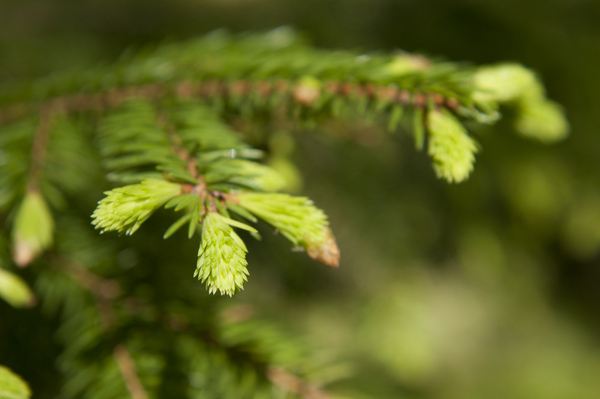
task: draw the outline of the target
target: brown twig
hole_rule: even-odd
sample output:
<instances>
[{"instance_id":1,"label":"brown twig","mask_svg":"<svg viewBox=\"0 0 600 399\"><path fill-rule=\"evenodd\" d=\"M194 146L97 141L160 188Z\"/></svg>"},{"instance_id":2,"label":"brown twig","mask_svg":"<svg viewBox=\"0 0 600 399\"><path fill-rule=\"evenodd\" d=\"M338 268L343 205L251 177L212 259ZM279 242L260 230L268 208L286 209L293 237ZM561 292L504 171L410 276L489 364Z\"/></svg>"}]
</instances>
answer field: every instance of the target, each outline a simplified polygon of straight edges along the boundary
<instances>
[{"instance_id":1,"label":"brown twig","mask_svg":"<svg viewBox=\"0 0 600 399\"><path fill-rule=\"evenodd\" d=\"M113 355L119 367L127 388L133 399L147 399L148 395L140 381L136 371L136 366L127 348L123 344L119 344L114 348Z\"/></svg>"},{"instance_id":2,"label":"brown twig","mask_svg":"<svg viewBox=\"0 0 600 399\"><path fill-rule=\"evenodd\" d=\"M159 99L171 93L181 98L197 98L208 99L216 97L237 97L257 94L266 98L274 94L283 95L301 105L310 106L316 102L322 92L346 98L381 100L412 107L426 107L427 99L431 99L436 106L453 110L461 105L455 97L445 97L439 93L411 92L392 85L365 84L331 81L324 82L323 91L308 88L300 82L280 79L276 81L265 80L255 81L240 80L231 82L212 80L195 83L187 81L178 82L172 86L157 84L116 88L103 93L75 94L57 97L40 102L20 103L0 109L0 124L8 122L48 109L63 113L90 111L99 111L117 106L132 98Z\"/></svg>"},{"instance_id":3,"label":"brown twig","mask_svg":"<svg viewBox=\"0 0 600 399\"><path fill-rule=\"evenodd\" d=\"M188 150L184 146L181 137L177 133L175 127L168 119L167 115L161 114L158 119L159 124L163 126L168 134L172 144L171 147L173 153L183 160L187 165L187 170L190 175L195 178L199 176L197 168L197 159L190 154Z\"/></svg>"},{"instance_id":4,"label":"brown twig","mask_svg":"<svg viewBox=\"0 0 600 399\"><path fill-rule=\"evenodd\" d=\"M114 299L121 295L121 290L119 284L115 281L102 278L82 267L78 265L65 261L61 259L60 266L57 267L64 271L83 287L92 293L98 300L105 301L109 301Z\"/></svg>"}]
</instances>

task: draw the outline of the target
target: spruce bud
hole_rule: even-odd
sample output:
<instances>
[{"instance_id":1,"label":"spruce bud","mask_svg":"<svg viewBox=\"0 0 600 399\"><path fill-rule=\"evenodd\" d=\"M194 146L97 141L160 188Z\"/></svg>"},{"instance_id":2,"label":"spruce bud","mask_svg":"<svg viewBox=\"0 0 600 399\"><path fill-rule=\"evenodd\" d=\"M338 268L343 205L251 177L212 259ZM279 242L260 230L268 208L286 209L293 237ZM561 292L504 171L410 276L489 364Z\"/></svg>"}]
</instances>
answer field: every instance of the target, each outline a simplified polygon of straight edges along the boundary
<instances>
[{"instance_id":1,"label":"spruce bud","mask_svg":"<svg viewBox=\"0 0 600 399\"><path fill-rule=\"evenodd\" d=\"M520 113L517 118L516 123L516 129L522 135L530 138L534 138L547 143L554 142L563 139L568 135L569 125L560 106L552 101L539 99L540 100L523 101L520 105Z\"/></svg>"},{"instance_id":2,"label":"spruce bud","mask_svg":"<svg viewBox=\"0 0 600 399\"><path fill-rule=\"evenodd\" d=\"M431 110L427 116L427 123L429 131L429 140L428 153L433 158L435 171L438 177L443 177L449 182L460 182L467 179L473 168L477 147L475 142L470 137L461 123L447 110Z\"/></svg>"},{"instance_id":3,"label":"spruce bud","mask_svg":"<svg viewBox=\"0 0 600 399\"><path fill-rule=\"evenodd\" d=\"M17 212L15 221L12 232L13 240L13 258L16 264L21 267L25 267L34 260L36 256L46 249L51 246L54 223L51 213L46 203L40 193L36 190L29 190L26 194Z\"/></svg>"},{"instance_id":4,"label":"spruce bud","mask_svg":"<svg viewBox=\"0 0 600 399\"><path fill-rule=\"evenodd\" d=\"M478 101L491 101L504 102L515 101L525 98L540 98L544 96L544 89L534 73L530 70L519 64L511 63L479 68L472 79L476 90L473 94L473 98Z\"/></svg>"},{"instance_id":5,"label":"spruce bud","mask_svg":"<svg viewBox=\"0 0 600 399\"><path fill-rule=\"evenodd\" d=\"M246 257L247 249L241 238L237 235L229 224L229 220L216 212L208 212L203 221L201 245L199 249L197 267L193 276L206 283L207 288L211 294L219 290L220 294L232 296L238 289L243 289L243 284L247 279L248 274Z\"/></svg>"},{"instance_id":6,"label":"spruce bud","mask_svg":"<svg viewBox=\"0 0 600 399\"><path fill-rule=\"evenodd\" d=\"M327 218L324 212L315 206L309 198L292 196L285 194L242 193L238 195L239 205L271 225L294 244L304 247L312 258L333 267L337 267L339 262L339 251L328 224Z\"/></svg>"},{"instance_id":7,"label":"spruce bud","mask_svg":"<svg viewBox=\"0 0 600 399\"><path fill-rule=\"evenodd\" d=\"M18 276L4 269L0 268L0 298L3 298L7 302L14 307L25 307L32 306L35 302L35 297L26 283Z\"/></svg>"}]
</instances>

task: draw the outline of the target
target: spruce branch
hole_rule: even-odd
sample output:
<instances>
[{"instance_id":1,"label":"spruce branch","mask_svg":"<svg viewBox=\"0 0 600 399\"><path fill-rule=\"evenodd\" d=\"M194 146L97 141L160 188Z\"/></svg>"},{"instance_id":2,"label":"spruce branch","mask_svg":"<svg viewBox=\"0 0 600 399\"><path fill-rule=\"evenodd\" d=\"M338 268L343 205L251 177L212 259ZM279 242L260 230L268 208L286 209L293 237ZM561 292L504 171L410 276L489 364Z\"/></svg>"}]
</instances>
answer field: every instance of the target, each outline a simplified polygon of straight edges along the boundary
<instances>
[{"instance_id":1,"label":"spruce branch","mask_svg":"<svg viewBox=\"0 0 600 399\"><path fill-rule=\"evenodd\" d=\"M63 113L104 110L117 107L134 99L158 102L175 99L199 102L212 107L223 115L239 115L245 119L259 115L269 115L274 119L283 112L302 124L313 127L316 122L332 118L352 118L358 114L369 120L381 114L387 116L389 129L394 130L405 114L412 117L415 142L418 149L424 148L424 131L430 129L427 113L434 110L448 111L462 122L470 120L481 123L493 123L500 117L499 106L505 104L516 108L518 115L516 130L525 136L549 142L565 137L568 131L568 125L560 108L545 97L542 85L533 72L517 64L503 64L479 67L458 63L434 61L421 56L398 52L391 54L362 54L353 52L320 50L310 47L285 28L260 35L241 36L215 35L184 43L163 46L148 54L76 76L65 75L37 82L35 91L22 90L6 96L0 103L9 104L8 108L0 109L0 122L50 109ZM174 172L168 158L161 159L168 164L164 170L183 180L187 175ZM115 161L114 166L123 166L136 161L130 157ZM130 182L151 176L120 176ZM457 183L467 178L468 172L465 177L446 179ZM186 123L195 119L188 114ZM203 119L197 116L192 125ZM204 136L204 145L211 145Z\"/></svg>"},{"instance_id":2,"label":"spruce branch","mask_svg":"<svg viewBox=\"0 0 600 399\"><path fill-rule=\"evenodd\" d=\"M91 399L108 399L114 397L160 397L164 396L193 397L210 395L214 397L249 399L273 397L273 389L279 390L267 375L268 368L277 367L299 377L314 369L305 349L273 325L248 315L234 317L221 315L213 296L198 295L196 289L183 283L176 291L169 289L164 292L166 301L149 301L142 292L129 285L131 281L110 253L120 250L112 247L111 240L101 240L108 245L104 248L92 248L105 254L100 257L91 252L90 242L98 242L97 237L82 226L81 232L61 219L57 247L47 258L51 267L42 268L38 288L44 307L56 310L61 309L61 326L57 335L68 347L57 362L66 379L61 394L66 397L79 397ZM175 390L170 383L174 369L189 381ZM165 260L157 269L173 266L172 260ZM118 273L120 285L116 279L102 275ZM226 223L239 224L223 219Z\"/></svg>"},{"instance_id":3,"label":"spruce branch","mask_svg":"<svg viewBox=\"0 0 600 399\"><path fill-rule=\"evenodd\" d=\"M261 35L247 36L210 36L185 43L163 46L144 56L95 70L76 76L57 77L37 82L35 93L24 90L7 95L0 103L11 104L25 98L25 103L10 106L0 112L0 120L7 120L35 112L49 104L66 112L104 109L116 106L131 98L162 99L166 98L199 99L216 106L221 110L249 116L263 110L270 112L290 104L296 109L305 109L304 115L337 116L361 109L368 113L383 112L398 108L425 109L431 105L448 109L467 119L490 123L499 118L496 104L512 101L510 95L499 96L492 93L499 87L506 92L520 92L525 85L540 88L539 80L527 69L513 64L479 68L463 64L430 60L420 56L405 53L385 54L362 54L354 52L316 50L286 31L278 30Z\"/></svg>"},{"instance_id":4,"label":"spruce branch","mask_svg":"<svg viewBox=\"0 0 600 399\"><path fill-rule=\"evenodd\" d=\"M160 112L155 105L138 99L124 103L103 121L99 138L105 165L117 181L134 181L143 176L162 173L162 179L147 179L139 183L114 189L106 193L92 216L94 225L103 232L112 230L132 235L158 207L172 208L185 213L167 229L163 237L168 238L187 223L189 239L202 225L202 239L195 276L207 284L208 292L231 295L242 286L247 274L245 255L246 247L231 227L244 229L258 237L257 230L230 217L228 206L235 213L252 221L257 221L248 211L231 200L239 189L259 191L276 191L285 186L285 179L271 168L254 161L262 152L248 147L203 104L188 100L163 103ZM319 225L323 239L307 236L300 240L310 256L327 264L337 265L337 247L327 227ZM300 215L298 223L308 223L310 232L311 219ZM280 209L285 208L289 203L281 202ZM279 196L290 203L289 196ZM282 231L287 235L289 228Z\"/></svg>"},{"instance_id":5,"label":"spruce branch","mask_svg":"<svg viewBox=\"0 0 600 399\"><path fill-rule=\"evenodd\" d=\"M136 183L146 179L163 179L165 174L172 179L186 182L197 183L188 166L189 158L186 151L179 146L175 136L169 132L169 126L164 116L160 114L152 103L137 99L124 103L103 119L99 127L98 141L100 152L105 167L109 172L108 178L117 182Z\"/></svg>"},{"instance_id":6,"label":"spruce branch","mask_svg":"<svg viewBox=\"0 0 600 399\"><path fill-rule=\"evenodd\" d=\"M331 119L363 119L387 125L392 132L402 125L412 132L417 150L428 149L436 175L452 183L466 180L472 171L478 146L465 127L474 123L495 123L505 107L514 107L516 132L549 143L565 137L569 127L560 107L548 99L536 74L517 64L478 67L434 60L404 53L378 54L313 49L284 30L256 36L212 36L180 44L162 46L154 51L74 76L67 74L31 83L33 88L0 96L0 209L14 214L13 251L16 263L24 266L53 244L53 212L61 211L61 198L72 212L71 194L78 202L90 187L101 187L105 180L87 178L85 164L92 163L84 132L99 120L95 143L109 182L117 185L98 204L91 223L103 233L111 231L132 235L160 207L182 213L163 235L166 239L186 225L189 238L200 232L200 243L194 276L205 284L209 293L232 296L248 279L247 248L235 228L259 235L249 224L263 220L312 258L332 267L339 266L339 249L325 213L306 198L279 193L287 182L274 168L259 162L264 154L262 140L272 138L269 128L312 127ZM210 314L196 320L198 301L205 301L211 312L215 298L187 295L183 287L162 303L144 303L145 299L125 295L128 285L100 276L66 256L48 257L61 276L41 282L46 307L61 302L66 316L59 334L68 345L59 367L73 378L65 385L65 396L107 398L128 394L135 399L146 399L162 392L155 381L169 372L165 365L189 365L187 397L218 395L235 398L270 396L273 384L288 394L314 399L330 398L324 391L300 377L303 373L275 334L245 314L219 324ZM32 293L11 274L0 269L0 295L19 306L31 303ZM249 139L259 148L252 148L232 126L255 124L266 130ZM109 250L113 271L124 272L115 261L118 252ZM102 359L86 364L86 354L105 353ZM102 389L104 384L118 380L118 388ZM164 348L163 342L174 342L173 348ZM7 292L5 282L9 281L13 291Z\"/></svg>"},{"instance_id":7,"label":"spruce branch","mask_svg":"<svg viewBox=\"0 0 600 399\"><path fill-rule=\"evenodd\" d=\"M282 107L292 104L296 114L335 115L346 109L381 111L391 110L389 127L394 128L401 118L405 107L412 110L414 132L417 148L424 147L424 128L429 131L429 149L437 174L452 182L465 180L471 171L476 147L454 114L484 122L490 122L497 118L496 103L517 102L525 112L518 125L527 135L534 136L536 131L545 130L547 139L561 136L565 124L560 124L559 110L545 101L542 87L531 72L517 65L477 68L448 63L436 63L422 57L405 54L381 55L359 55L348 52L330 53L313 49L280 30L261 37L207 39L158 49L147 58L130 61L125 70L108 68L85 76L86 91L77 90L77 78L42 82L46 94L37 99L5 109L0 119L5 120L35 108L41 108L41 117L32 152L32 177L39 173L51 114L119 108L101 123L100 149L115 180L147 182L112 191L94 214L94 223L104 231L113 229L131 234L158 207L179 194L173 185L168 195L160 198L138 192L138 200L131 201L135 190L148 184L147 177L158 177L161 171L171 179L194 184L201 175L206 188L199 184L195 190L217 207L220 203L216 197L240 186L253 189L274 190L282 186L270 169L244 160L223 158L218 162L198 163L205 160L191 152L240 147L236 141L225 143L222 138L211 141L208 131L226 132L209 111L196 101L219 105L228 112L265 107L277 108L269 98L281 99ZM281 222L285 206L280 206L276 211L264 216L296 245L302 245L313 258L329 258L328 264L337 264L337 246L325 224L301 232L298 224L312 218L308 215L295 215L296 221ZM151 103L142 100L162 101L168 96L186 100L167 105L168 112L159 113ZM113 76L113 87L95 86L95 76ZM190 219L190 233L206 210L201 210ZM113 220L109 222L109 212L117 212ZM127 201L138 204L124 206ZM58 92L71 94L55 96ZM167 152L167 141L172 152Z\"/></svg>"},{"instance_id":8,"label":"spruce branch","mask_svg":"<svg viewBox=\"0 0 600 399\"><path fill-rule=\"evenodd\" d=\"M255 235L257 231L230 217L240 217L253 222L260 217L311 257L333 267L339 266L339 251L325 214L305 198L273 193L285 187L285 179L272 168L256 162L263 152L250 148L224 120L233 117L279 123L286 117L306 126L332 118L351 119L356 115L375 120L375 116L386 115L391 131L408 118L417 149L427 148L437 175L452 183L466 180L473 169L477 146L464 127L464 122L494 123L499 117L500 104L513 105L519 113L516 126L523 135L550 142L564 136L568 127L559 107L547 99L539 79L529 70L517 64L476 67L457 63L434 61L407 53L378 54L317 50L285 31L278 30L258 37L211 36L186 43L164 46L148 54L79 75L59 77L34 83L37 91L8 94L0 102L9 106L0 111L0 122L41 112L31 151L32 164L28 181L32 191L37 185L52 123L66 115L90 111L107 113L101 119L96 142L109 180L126 185L107 192L92 215L94 225L100 230L132 234L161 206L185 213L163 234L168 238L187 223L190 238L201 228L204 232L196 273L212 291L231 295L246 280L245 248L231 227L245 228ZM37 254L51 242L42 242L33 252ZM223 242L206 242L214 234ZM223 258L224 250L237 254Z\"/></svg>"},{"instance_id":9,"label":"spruce branch","mask_svg":"<svg viewBox=\"0 0 600 399\"><path fill-rule=\"evenodd\" d=\"M55 269L67 275L78 287L91 293L94 299L97 308L99 312L102 328L106 331L110 331L115 327L116 317L113 307L113 301L121 296L121 289L119 285L116 281L105 279L89 271L79 263L70 260L59 254L55 254L52 259L52 264Z\"/></svg>"},{"instance_id":10,"label":"spruce branch","mask_svg":"<svg viewBox=\"0 0 600 399\"><path fill-rule=\"evenodd\" d=\"M397 105L412 108L424 108L429 100L437 106L455 110L463 106L458 98L435 92L410 91L393 84L359 83L331 80L321 82L311 77L304 77L298 81L279 78L275 80L243 80L231 81L209 80L201 82L183 81L172 86L165 84L145 85L114 89L107 93L67 95L48 100L39 104L21 104L0 109L0 124L7 123L39 112L45 108L61 110L55 114L94 111L101 111L115 108L129 101L138 99L157 100L171 96L182 99L194 99L212 102L223 101L233 106L233 99L240 100L240 96L256 97L260 99L255 105L266 104L271 97L283 98L299 105L310 107L317 104L319 99L338 99L346 101L376 101L381 111L388 106Z\"/></svg>"},{"instance_id":11,"label":"spruce branch","mask_svg":"<svg viewBox=\"0 0 600 399\"><path fill-rule=\"evenodd\" d=\"M207 325L202 321L196 320L196 306L191 304L185 313L172 314L166 309L160 309L166 327L177 334L172 336L176 348L183 348L179 355L190 362L186 367L191 375L201 374L206 381L201 391L215 389L224 397L252 398L251 393L240 391L232 381L244 379L244 373L252 372L256 392L268 381L284 391L304 397L327 398L326 393L296 375L306 360L304 349L288 339L275 325L254 319L246 307L242 316L238 310L233 317L231 310L221 314L220 321ZM102 322L102 335L109 335L123 327L123 317L128 316L116 310L116 304L127 302L135 298L123 297L120 288L115 281L97 276L76 263L61 257L54 257L53 263L57 269L67 274L76 284L90 292L94 297ZM149 370L134 360L135 349L140 345L151 346L154 340L150 338L142 343L131 337L127 341L129 345L121 339L114 344L111 353L114 358L129 394L136 398L144 398L156 393L143 383ZM128 336L146 337L143 322L135 332L127 332ZM154 335L158 333L155 325L148 325ZM222 386L221 381L229 381ZM288 368L296 370L293 374ZM231 396L225 392L232 392Z\"/></svg>"},{"instance_id":12,"label":"spruce branch","mask_svg":"<svg viewBox=\"0 0 600 399\"><path fill-rule=\"evenodd\" d=\"M94 296L100 315L102 327L105 332L110 332L116 328L116 324L117 316L113 307L113 301L121 295L121 289L119 285L116 281L105 279L89 271L80 265L72 262L62 257L55 257L54 264L56 268L68 274L78 285L87 290ZM136 366L130 352L127 348L124 343L120 342L115 345L112 352L112 356L117 364L123 380L128 391L133 399L148 399L148 394L141 382L136 370Z\"/></svg>"}]
</instances>

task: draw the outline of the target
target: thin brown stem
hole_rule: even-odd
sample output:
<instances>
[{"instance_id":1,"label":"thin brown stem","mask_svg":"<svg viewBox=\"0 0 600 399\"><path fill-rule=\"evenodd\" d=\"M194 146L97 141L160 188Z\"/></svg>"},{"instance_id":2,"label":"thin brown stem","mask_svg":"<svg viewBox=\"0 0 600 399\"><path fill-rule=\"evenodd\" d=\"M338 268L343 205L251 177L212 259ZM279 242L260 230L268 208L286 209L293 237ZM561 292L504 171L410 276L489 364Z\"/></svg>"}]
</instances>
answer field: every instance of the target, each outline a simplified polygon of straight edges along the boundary
<instances>
[{"instance_id":1,"label":"thin brown stem","mask_svg":"<svg viewBox=\"0 0 600 399\"><path fill-rule=\"evenodd\" d=\"M113 355L120 369L129 393L133 399L147 399L148 395L138 377L135 364L128 349L122 344L119 344L114 348Z\"/></svg>"},{"instance_id":2,"label":"thin brown stem","mask_svg":"<svg viewBox=\"0 0 600 399\"><path fill-rule=\"evenodd\" d=\"M163 114L159 116L158 120L160 124L164 127L172 143L171 148L173 152L187 164L187 169L188 173L195 178L199 177L197 166L197 159L190 154L188 150L184 146L181 137L177 133L174 125L169 121L167 116Z\"/></svg>"},{"instance_id":3,"label":"thin brown stem","mask_svg":"<svg viewBox=\"0 0 600 399\"><path fill-rule=\"evenodd\" d=\"M116 281L102 278L97 275L78 265L61 260L59 268L71 276L74 280L93 294L98 300L109 301L114 299L121 295L121 290L118 283Z\"/></svg>"},{"instance_id":4,"label":"thin brown stem","mask_svg":"<svg viewBox=\"0 0 600 399\"><path fill-rule=\"evenodd\" d=\"M438 93L410 91L394 86L369 83L364 84L333 81L326 81L322 88L309 87L298 81L277 80L245 81L247 80L229 81L210 80L199 82L182 81L171 86L159 84L114 88L102 93L74 94L57 97L40 102L20 103L0 109L0 124L12 121L28 115L38 113L44 109L52 109L64 113L91 111L100 111L117 106L132 98L159 99L171 94L181 98L194 98L207 99L221 97L235 97L252 96L257 94L266 98L275 95L282 95L299 105L312 106L323 93L344 98L358 99L363 98L382 101L387 101L409 107L425 107L429 99L438 107L445 107L452 110L460 107L460 102L455 97L446 97Z\"/></svg>"},{"instance_id":5,"label":"thin brown stem","mask_svg":"<svg viewBox=\"0 0 600 399\"><path fill-rule=\"evenodd\" d=\"M218 200L213 192L208 191L206 183L203 176L198 172L198 162L197 158L192 156L188 150L184 146L180 136L177 133L175 127L168 119L166 115L160 115L158 119L160 124L162 125L168 134L172 144L171 147L172 151L186 163L188 173L200 182L196 185L190 184L182 184L182 192L197 195L202 199L203 214L209 211L216 211L218 206L213 202ZM205 204L207 196L209 200L209 209L206 209L206 204Z\"/></svg>"}]
</instances>

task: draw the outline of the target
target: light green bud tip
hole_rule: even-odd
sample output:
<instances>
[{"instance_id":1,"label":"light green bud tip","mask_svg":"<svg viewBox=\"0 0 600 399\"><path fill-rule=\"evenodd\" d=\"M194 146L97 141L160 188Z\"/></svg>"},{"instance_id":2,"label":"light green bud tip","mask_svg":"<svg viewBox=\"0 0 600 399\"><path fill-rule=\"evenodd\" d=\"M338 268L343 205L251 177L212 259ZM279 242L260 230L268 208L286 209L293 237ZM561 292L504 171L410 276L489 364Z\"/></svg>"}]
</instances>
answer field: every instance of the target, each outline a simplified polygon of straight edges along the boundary
<instances>
[{"instance_id":1,"label":"light green bud tip","mask_svg":"<svg viewBox=\"0 0 600 399\"><path fill-rule=\"evenodd\" d=\"M106 197L99 202L98 206L92 215L93 220L92 224L103 233L107 231L113 231L124 232L129 235L133 234L141 225L144 221L148 219L154 211L171 199L181 193L181 185L157 179L148 179L139 184L131 185L114 189L105 193Z\"/></svg>"},{"instance_id":2,"label":"light green bud tip","mask_svg":"<svg viewBox=\"0 0 600 399\"><path fill-rule=\"evenodd\" d=\"M5 399L27 399L31 397L31 391L26 382L23 381L19 376L15 374L9 369L3 366L0 366L0 398Z\"/></svg>"},{"instance_id":3,"label":"light green bud tip","mask_svg":"<svg viewBox=\"0 0 600 399\"><path fill-rule=\"evenodd\" d=\"M447 110L431 110L427 116L427 124L429 131L428 153L432 157L434 162L433 166L438 177L443 177L449 182L460 182L467 179L473 168L477 146L473 139L470 138L462 124Z\"/></svg>"},{"instance_id":4,"label":"light green bud tip","mask_svg":"<svg viewBox=\"0 0 600 399\"><path fill-rule=\"evenodd\" d=\"M477 101L490 101L505 102L516 101L525 98L541 98L545 95L543 87L533 72L521 65L512 63L480 68L473 76L473 82L475 89L472 97Z\"/></svg>"},{"instance_id":5,"label":"light green bud tip","mask_svg":"<svg viewBox=\"0 0 600 399\"><path fill-rule=\"evenodd\" d=\"M537 139L544 142L553 142L565 138L569 131L569 125L560 106L553 102L546 99L543 87L533 72L518 64L505 64L496 66L480 68L475 74L473 80L476 90L473 94L473 99L480 101L512 102L518 106L519 112L516 123L516 129L523 136Z\"/></svg>"},{"instance_id":6,"label":"light green bud tip","mask_svg":"<svg viewBox=\"0 0 600 399\"><path fill-rule=\"evenodd\" d=\"M13 244L13 257L16 264L23 267L29 264L41 252L51 246L54 223L51 213L43 198L38 191L28 191L25 196L17 212L15 221L12 232Z\"/></svg>"},{"instance_id":7,"label":"light green bud tip","mask_svg":"<svg viewBox=\"0 0 600 399\"><path fill-rule=\"evenodd\" d=\"M18 276L4 269L0 268L0 297L14 307L23 307L32 306L35 302L35 297L26 283Z\"/></svg>"},{"instance_id":8,"label":"light green bud tip","mask_svg":"<svg viewBox=\"0 0 600 399\"><path fill-rule=\"evenodd\" d=\"M292 88L292 95L295 100L300 103L306 105L311 105L320 97L322 83L314 77L310 76L305 76L299 80L297 84Z\"/></svg>"},{"instance_id":9,"label":"light green bud tip","mask_svg":"<svg viewBox=\"0 0 600 399\"><path fill-rule=\"evenodd\" d=\"M240 205L258 217L266 221L279 231L294 244L306 247L322 243L327 240L327 218L322 210L314 206L311 200L305 197L298 197L285 194L242 193L238 195Z\"/></svg>"},{"instance_id":10,"label":"light green bud tip","mask_svg":"<svg viewBox=\"0 0 600 399\"><path fill-rule=\"evenodd\" d=\"M248 192L238 194L239 205L270 224L294 244L302 246L313 259L332 267L338 267L340 254L334 237L328 226L327 216L322 210L314 206L311 200L305 197L298 197L277 193L273 194L253 193Z\"/></svg>"},{"instance_id":11,"label":"light green bud tip","mask_svg":"<svg viewBox=\"0 0 600 399\"><path fill-rule=\"evenodd\" d=\"M522 135L530 138L534 138L547 143L554 142L563 139L568 135L569 129L569 125L560 106L552 101L539 99L541 100L523 101L520 105L520 112L516 121L516 129Z\"/></svg>"},{"instance_id":12,"label":"light green bud tip","mask_svg":"<svg viewBox=\"0 0 600 399\"><path fill-rule=\"evenodd\" d=\"M205 217L203 223L201 244L199 249L197 267L193 276L206 283L207 288L211 294L218 290L221 294L232 296L239 289L243 289L243 284L247 279L248 274L246 256L247 248L241 239L228 223L228 219L215 212L209 212Z\"/></svg>"},{"instance_id":13,"label":"light green bud tip","mask_svg":"<svg viewBox=\"0 0 600 399\"><path fill-rule=\"evenodd\" d=\"M399 77L413 73L425 70L431 67L431 61L424 57L419 55L409 54L401 54L394 57L392 61L387 64L383 69L383 72L386 77Z\"/></svg>"}]
</instances>

